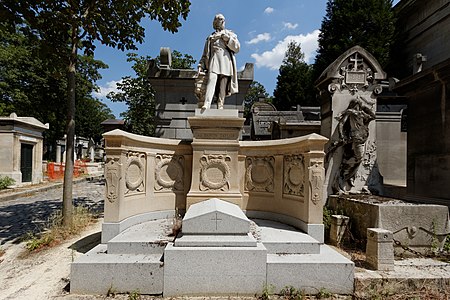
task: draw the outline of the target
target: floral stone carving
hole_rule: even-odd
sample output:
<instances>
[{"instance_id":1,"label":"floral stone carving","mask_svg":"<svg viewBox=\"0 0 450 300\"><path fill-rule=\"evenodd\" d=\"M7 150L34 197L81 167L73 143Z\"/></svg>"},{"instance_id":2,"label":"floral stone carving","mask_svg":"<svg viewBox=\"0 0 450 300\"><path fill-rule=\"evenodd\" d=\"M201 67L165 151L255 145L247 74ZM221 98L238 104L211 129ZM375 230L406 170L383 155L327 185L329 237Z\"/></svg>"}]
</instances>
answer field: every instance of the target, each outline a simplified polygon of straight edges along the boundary
<instances>
[{"instance_id":1,"label":"floral stone carving","mask_svg":"<svg viewBox=\"0 0 450 300\"><path fill-rule=\"evenodd\" d=\"M120 169L122 165L119 162L119 158L111 158L106 162L105 167L106 190L106 198L110 203L114 203L118 198L120 179L121 181L121 174Z\"/></svg>"},{"instance_id":2,"label":"floral stone carving","mask_svg":"<svg viewBox=\"0 0 450 300\"><path fill-rule=\"evenodd\" d=\"M201 191L210 190L218 190L225 191L229 190L230 186L230 168L227 164L231 161L231 157L227 155L205 155L201 157L200 162L201 167L200 174L200 187L199 187Z\"/></svg>"},{"instance_id":3,"label":"floral stone carving","mask_svg":"<svg viewBox=\"0 0 450 300\"><path fill-rule=\"evenodd\" d=\"M323 193L324 173L324 169L321 162L313 161L312 160L311 165L308 169L309 169L309 184L311 201L316 205L320 202L323 197Z\"/></svg>"},{"instance_id":4,"label":"floral stone carving","mask_svg":"<svg viewBox=\"0 0 450 300\"><path fill-rule=\"evenodd\" d=\"M125 175L125 182L127 189L126 194L134 192L134 193L139 192L143 192L145 187L145 157L146 157L144 153L132 152L127 153L127 165Z\"/></svg>"},{"instance_id":5,"label":"floral stone carving","mask_svg":"<svg viewBox=\"0 0 450 300\"><path fill-rule=\"evenodd\" d=\"M178 155L160 154L156 154L155 180L155 185L154 189L157 191L165 190L182 191L184 190L184 156Z\"/></svg>"},{"instance_id":6,"label":"floral stone carving","mask_svg":"<svg viewBox=\"0 0 450 300\"><path fill-rule=\"evenodd\" d=\"M274 176L274 157L246 157L246 167L245 186L248 191L254 191L273 192L274 188L274 182L273 184Z\"/></svg>"},{"instance_id":7,"label":"floral stone carving","mask_svg":"<svg viewBox=\"0 0 450 300\"><path fill-rule=\"evenodd\" d=\"M283 193L293 195L304 197L304 177L305 173L304 168L304 160L302 155L291 155L289 156L284 156L284 176Z\"/></svg>"}]
</instances>

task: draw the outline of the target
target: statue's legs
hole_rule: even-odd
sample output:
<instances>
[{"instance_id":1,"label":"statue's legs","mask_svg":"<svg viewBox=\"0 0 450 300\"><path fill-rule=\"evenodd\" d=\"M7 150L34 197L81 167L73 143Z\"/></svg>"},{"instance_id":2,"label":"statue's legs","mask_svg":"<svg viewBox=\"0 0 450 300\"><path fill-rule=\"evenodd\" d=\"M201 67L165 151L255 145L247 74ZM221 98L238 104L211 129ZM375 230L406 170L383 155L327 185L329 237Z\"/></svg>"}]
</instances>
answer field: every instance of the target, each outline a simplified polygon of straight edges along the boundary
<instances>
[{"instance_id":1,"label":"statue's legs","mask_svg":"<svg viewBox=\"0 0 450 300\"><path fill-rule=\"evenodd\" d=\"M218 99L217 104L217 108L219 109L223 109L224 104L224 100L226 96L226 89L228 81L228 77L226 76L222 76L220 79L220 85Z\"/></svg>"},{"instance_id":2,"label":"statue's legs","mask_svg":"<svg viewBox=\"0 0 450 300\"><path fill-rule=\"evenodd\" d=\"M206 89L205 99L202 109L209 109L211 105L212 101L215 92L216 82L217 84L218 75L214 73L210 72L208 74L208 81Z\"/></svg>"}]
</instances>

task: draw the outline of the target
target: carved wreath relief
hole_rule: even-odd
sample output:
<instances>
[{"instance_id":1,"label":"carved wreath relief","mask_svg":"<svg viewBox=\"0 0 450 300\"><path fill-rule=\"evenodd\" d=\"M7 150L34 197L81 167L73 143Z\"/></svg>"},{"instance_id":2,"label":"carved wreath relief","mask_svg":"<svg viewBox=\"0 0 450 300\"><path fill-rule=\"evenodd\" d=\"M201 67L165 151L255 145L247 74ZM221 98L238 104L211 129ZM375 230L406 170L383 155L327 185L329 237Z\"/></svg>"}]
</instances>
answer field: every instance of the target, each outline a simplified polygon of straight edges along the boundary
<instances>
[{"instance_id":1,"label":"carved wreath relief","mask_svg":"<svg viewBox=\"0 0 450 300\"><path fill-rule=\"evenodd\" d=\"M145 189L145 168L146 156L144 153L134 152L127 152L127 165L125 175L125 182L127 190L126 190L125 194L135 193L139 192L143 192Z\"/></svg>"},{"instance_id":2,"label":"carved wreath relief","mask_svg":"<svg viewBox=\"0 0 450 300\"><path fill-rule=\"evenodd\" d=\"M215 190L226 191L230 189L230 168L227 164L231 161L231 157L227 155L203 155L200 160L201 169L200 172L200 185L199 187L201 191L211 190Z\"/></svg>"},{"instance_id":3,"label":"carved wreath relief","mask_svg":"<svg viewBox=\"0 0 450 300\"><path fill-rule=\"evenodd\" d=\"M321 162L316 161L312 161L310 167L308 167L309 171L309 184L311 201L312 201L314 205L316 205L321 201L323 194L324 171L324 169Z\"/></svg>"},{"instance_id":4,"label":"carved wreath relief","mask_svg":"<svg viewBox=\"0 0 450 300\"><path fill-rule=\"evenodd\" d=\"M246 190L250 191L254 191L273 192L274 188L274 163L275 159L271 156L272 157L246 157L246 171L245 184Z\"/></svg>"},{"instance_id":5,"label":"carved wreath relief","mask_svg":"<svg viewBox=\"0 0 450 300\"><path fill-rule=\"evenodd\" d=\"M109 202L114 203L118 199L119 187L120 182L121 178L120 168L123 165L119 163L119 158L111 158L106 162L105 166L106 188L106 197Z\"/></svg>"},{"instance_id":6,"label":"carved wreath relief","mask_svg":"<svg viewBox=\"0 0 450 300\"><path fill-rule=\"evenodd\" d=\"M155 179L155 185L154 189L157 191L165 190L180 191L184 191L184 156L180 155L158 154L156 156Z\"/></svg>"},{"instance_id":7,"label":"carved wreath relief","mask_svg":"<svg viewBox=\"0 0 450 300\"><path fill-rule=\"evenodd\" d=\"M291 155L289 156L284 156L284 174L283 193L293 195L304 197L304 173L305 175L304 166L304 160L302 155Z\"/></svg>"}]
</instances>

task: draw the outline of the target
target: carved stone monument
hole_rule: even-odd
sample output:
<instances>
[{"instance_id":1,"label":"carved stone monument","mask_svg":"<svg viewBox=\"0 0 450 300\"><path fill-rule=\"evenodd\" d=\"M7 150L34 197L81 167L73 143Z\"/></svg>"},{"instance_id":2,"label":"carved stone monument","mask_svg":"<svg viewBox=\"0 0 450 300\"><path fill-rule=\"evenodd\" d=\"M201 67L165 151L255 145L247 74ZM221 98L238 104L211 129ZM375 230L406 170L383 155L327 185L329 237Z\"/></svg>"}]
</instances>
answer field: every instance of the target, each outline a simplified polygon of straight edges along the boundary
<instances>
[{"instance_id":1,"label":"carved stone monument","mask_svg":"<svg viewBox=\"0 0 450 300\"><path fill-rule=\"evenodd\" d=\"M380 81L386 78L386 74L373 56L361 47L355 46L344 53L339 57L322 73L317 82L320 93L322 122L321 127L321 134L330 139L326 147L326 179L325 190L328 195L336 193L379 193L381 189L381 178L377 167L375 123L376 100L382 89Z\"/></svg>"},{"instance_id":2,"label":"carved stone monument","mask_svg":"<svg viewBox=\"0 0 450 300\"><path fill-rule=\"evenodd\" d=\"M242 207L242 195L240 191L240 183L239 176L236 176L238 169L239 137L244 122L244 118L239 118L237 110L208 110L197 109L195 117L189 117L188 121L193 133L193 141L191 145L193 150L192 173L191 189L187 195L187 208L193 204L211 198L221 198Z\"/></svg>"}]
</instances>

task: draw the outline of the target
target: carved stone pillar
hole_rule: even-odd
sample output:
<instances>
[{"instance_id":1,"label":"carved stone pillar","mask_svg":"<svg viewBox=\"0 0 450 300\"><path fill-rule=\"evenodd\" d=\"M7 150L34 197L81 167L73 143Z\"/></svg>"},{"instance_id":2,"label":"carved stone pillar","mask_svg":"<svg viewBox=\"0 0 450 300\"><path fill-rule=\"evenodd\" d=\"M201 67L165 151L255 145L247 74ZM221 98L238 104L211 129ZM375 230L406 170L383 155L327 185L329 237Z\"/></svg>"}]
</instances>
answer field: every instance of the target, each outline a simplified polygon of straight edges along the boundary
<instances>
[{"instance_id":1,"label":"carved stone pillar","mask_svg":"<svg viewBox=\"0 0 450 300\"><path fill-rule=\"evenodd\" d=\"M245 119L238 117L238 111L225 109L223 110L209 109L202 111L197 109L194 117L189 117L188 121L193 134L193 140L192 144L193 152L191 188L187 196L187 201L186 210L192 204L212 198L218 198L239 205L242 209L242 195L240 191L240 185L238 165L239 139L240 133Z\"/></svg>"}]
</instances>

